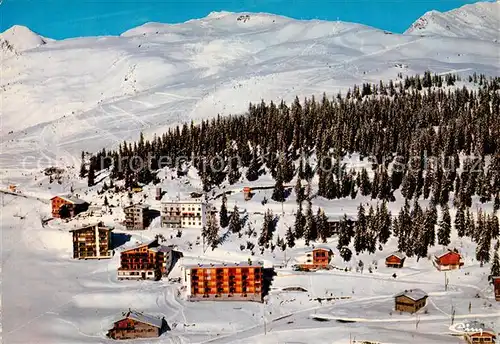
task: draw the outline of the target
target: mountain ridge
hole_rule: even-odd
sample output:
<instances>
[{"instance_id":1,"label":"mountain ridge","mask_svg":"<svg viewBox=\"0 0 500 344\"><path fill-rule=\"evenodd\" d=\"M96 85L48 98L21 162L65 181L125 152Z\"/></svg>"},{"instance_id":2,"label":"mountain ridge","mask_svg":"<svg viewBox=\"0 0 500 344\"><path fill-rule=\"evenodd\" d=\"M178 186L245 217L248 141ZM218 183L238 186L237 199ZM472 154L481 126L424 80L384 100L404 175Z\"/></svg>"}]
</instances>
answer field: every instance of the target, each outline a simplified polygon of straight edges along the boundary
<instances>
[{"instance_id":1,"label":"mountain ridge","mask_svg":"<svg viewBox=\"0 0 500 344\"><path fill-rule=\"evenodd\" d=\"M479 2L474 4L470 4L445 12L441 12L434 10L427 12L413 23L404 33L404 34L445 36L480 39L496 41L500 38L500 27L498 23L500 22L500 1L494 2Z\"/></svg>"}]
</instances>

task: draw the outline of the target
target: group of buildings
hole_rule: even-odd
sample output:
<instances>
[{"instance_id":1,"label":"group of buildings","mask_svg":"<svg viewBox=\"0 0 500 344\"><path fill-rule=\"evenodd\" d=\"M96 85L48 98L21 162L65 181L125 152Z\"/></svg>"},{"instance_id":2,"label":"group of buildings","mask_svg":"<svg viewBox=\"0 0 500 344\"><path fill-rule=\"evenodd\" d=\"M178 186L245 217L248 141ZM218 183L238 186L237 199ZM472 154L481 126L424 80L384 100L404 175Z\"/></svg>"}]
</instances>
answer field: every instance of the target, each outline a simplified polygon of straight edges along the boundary
<instances>
[{"instance_id":1,"label":"group of buildings","mask_svg":"<svg viewBox=\"0 0 500 344\"><path fill-rule=\"evenodd\" d=\"M447 249L433 256L433 265L440 271L444 271L458 269L464 265L461 255L456 249L451 250ZM385 262L386 266L392 268L402 268L404 264L406 258L404 254L400 252L394 252L386 257Z\"/></svg>"},{"instance_id":2,"label":"group of buildings","mask_svg":"<svg viewBox=\"0 0 500 344\"><path fill-rule=\"evenodd\" d=\"M182 276L188 300L194 301L211 300L242 300L262 302L264 290L264 267L259 263L254 263L250 261L232 264L204 264L186 265L182 267ZM156 239L124 249L120 253L120 264L117 270L117 280L158 280L168 275L175 263L173 247L160 244ZM73 237L73 259L104 259L114 257L112 229L99 222L70 230ZM165 228L202 228L209 213L213 211L210 205L200 200L162 202L161 207L161 226ZM115 339L128 339L154 337L160 336L168 327L164 319L130 310L113 324L113 328L108 331L108 337ZM315 247L306 249L295 258L297 263L295 267L301 270L329 269L333 251L328 247L320 245ZM395 311L415 313L426 306L428 295L420 289L412 289L395 295ZM51 199L53 217L57 218L74 216L88 209L89 204L75 197L57 196ZM124 224L128 230L140 230L148 227L151 220L151 209L145 204L132 204L124 208L125 219ZM446 250L433 256L433 263L439 271L457 269L464 265L460 253L456 250ZM469 343L496 343L495 331L483 331L477 333L471 332L466 333L465 337ZM397 268L404 267L406 256L399 252L393 252L385 258L386 267ZM495 300L500 301L500 277L493 277ZM337 221L331 221L332 229L335 233L338 229Z\"/></svg>"}]
</instances>

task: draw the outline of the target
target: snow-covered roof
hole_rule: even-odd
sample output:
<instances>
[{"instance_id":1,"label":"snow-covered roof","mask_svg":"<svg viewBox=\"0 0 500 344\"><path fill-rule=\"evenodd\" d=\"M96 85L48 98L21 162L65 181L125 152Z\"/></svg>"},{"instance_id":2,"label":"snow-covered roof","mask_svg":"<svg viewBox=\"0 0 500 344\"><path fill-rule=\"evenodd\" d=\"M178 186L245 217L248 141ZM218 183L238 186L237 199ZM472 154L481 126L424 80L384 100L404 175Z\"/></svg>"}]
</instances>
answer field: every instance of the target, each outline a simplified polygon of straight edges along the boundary
<instances>
[{"instance_id":1,"label":"snow-covered roof","mask_svg":"<svg viewBox=\"0 0 500 344\"><path fill-rule=\"evenodd\" d=\"M196 264L191 264L183 266L187 269L202 268L213 268L234 267L262 267L261 263L257 262L250 264L247 262L241 262L239 263L216 263Z\"/></svg>"},{"instance_id":2,"label":"snow-covered roof","mask_svg":"<svg viewBox=\"0 0 500 344\"><path fill-rule=\"evenodd\" d=\"M80 226L80 227L71 230L68 232L72 232L86 229L98 226L101 229L105 229L109 231L112 231L113 229L109 227L105 226L104 226L103 222L95 222L97 223L92 223Z\"/></svg>"},{"instance_id":3,"label":"snow-covered roof","mask_svg":"<svg viewBox=\"0 0 500 344\"><path fill-rule=\"evenodd\" d=\"M394 251L396 252L393 252L386 257L389 258L389 257L394 256L402 260L406 258L406 255L405 257L404 253L398 251Z\"/></svg>"},{"instance_id":4,"label":"snow-covered roof","mask_svg":"<svg viewBox=\"0 0 500 344\"><path fill-rule=\"evenodd\" d=\"M357 217L351 215L339 214L330 214L326 213L325 215L327 216L329 222L338 222L342 221L345 216L347 220L356 221L357 219Z\"/></svg>"},{"instance_id":5,"label":"snow-covered roof","mask_svg":"<svg viewBox=\"0 0 500 344\"><path fill-rule=\"evenodd\" d=\"M131 204L133 205L125 206L124 209L133 208L131 207L137 208L148 209L149 207L149 205L145 204Z\"/></svg>"},{"instance_id":6,"label":"snow-covered roof","mask_svg":"<svg viewBox=\"0 0 500 344\"><path fill-rule=\"evenodd\" d=\"M136 321L154 326L158 328L162 328L163 324L163 319L158 317L142 313L137 311L132 310L127 313L126 318L132 319Z\"/></svg>"},{"instance_id":7,"label":"snow-covered roof","mask_svg":"<svg viewBox=\"0 0 500 344\"><path fill-rule=\"evenodd\" d=\"M132 250L145 246L148 246L156 242L156 239L152 239L154 240L146 241L148 242L139 243L131 247L125 249L121 252L126 252Z\"/></svg>"},{"instance_id":8,"label":"snow-covered roof","mask_svg":"<svg viewBox=\"0 0 500 344\"><path fill-rule=\"evenodd\" d=\"M151 251L160 252L168 252L172 250L172 247L161 245L157 247L150 248Z\"/></svg>"},{"instance_id":9,"label":"snow-covered roof","mask_svg":"<svg viewBox=\"0 0 500 344\"><path fill-rule=\"evenodd\" d=\"M420 289L413 289L409 290L406 290L394 296L397 297L404 296L409 298L415 301L417 301L425 297L428 297L427 293Z\"/></svg>"},{"instance_id":10,"label":"snow-covered roof","mask_svg":"<svg viewBox=\"0 0 500 344\"><path fill-rule=\"evenodd\" d=\"M58 195L53 197L52 196L51 200L57 197L58 197L68 202L75 204L84 204L89 203L84 200L78 198L74 196L62 195Z\"/></svg>"},{"instance_id":11,"label":"snow-covered roof","mask_svg":"<svg viewBox=\"0 0 500 344\"><path fill-rule=\"evenodd\" d=\"M472 321L470 322L466 322L465 324L468 329L470 329L466 332L470 335L481 332L485 333L486 332L496 336L496 332L495 330L491 328L486 326L485 324L478 321ZM478 331L473 331L476 330Z\"/></svg>"},{"instance_id":12,"label":"snow-covered roof","mask_svg":"<svg viewBox=\"0 0 500 344\"><path fill-rule=\"evenodd\" d=\"M454 251L450 249L446 249L444 250L439 252L435 254L435 255L436 258L440 258L450 253L455 253L459 254L459 253Z\"/></svg>"},{"instance_id":13,"label":"snow-covered roof","mask_svg":"<svg viewBox=\"0 0 500 344\"><path fill-rule=\"evenodd\" d=\"M333 252L333 250L329 247L325 245L314 245L314 247L308 247L300 248L295 250L295 253L301 254L302 253L306 253L313 252L313 250L317 250L317 249L329 251Z\"/></svg>"},{"instance_id":14,"label":"snow-covered roof","mask_svg":"<svg viewBox=\"0 0 500 344\"><path fill-rule=\"evenodd\" d=\"M203 199L193 199L189 200L162 200L162 204L201 204L205 203Z\"/></svg>"}]
</instances>

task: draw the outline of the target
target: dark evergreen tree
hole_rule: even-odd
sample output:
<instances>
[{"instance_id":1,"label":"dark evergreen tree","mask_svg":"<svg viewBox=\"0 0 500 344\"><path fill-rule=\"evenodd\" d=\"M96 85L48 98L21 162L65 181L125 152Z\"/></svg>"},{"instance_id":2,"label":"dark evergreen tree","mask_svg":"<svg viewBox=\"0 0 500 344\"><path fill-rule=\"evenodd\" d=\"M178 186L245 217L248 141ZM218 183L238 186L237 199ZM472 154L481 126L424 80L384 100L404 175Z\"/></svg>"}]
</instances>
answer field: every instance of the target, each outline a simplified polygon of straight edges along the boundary
<instances>
[{"instance_id":1,"label":"dark evergreen tree","mask_svg":"<svg viewBox=\"0 0 500 344\"><path fill-rule=\"evenodd\" d=\"M95 184L95 174L94 165L93 167L92 164L89 167L88 173L87 176L87 181L88 187L94 186Z\"/></svg>"},{"instance_id":2,"label":"dark evergreen tree","mask_svg":"<svg viewBox=\"0 0 500 344\"><path fill-rule=\"evenodd\" d=\"M367 220L363 203L358 208L358 212L357 221L355 226L354 247L356 254L365 251L367 248Z\"/></svg>"},{"instance_id":3,"label":"dark evergreen tree","mask_svg":"<svg viewBox=\"0 0 500 344\"><path fill-rule=\"evenodd\" d=\"M83 151L82 150L81 157L81 161L80 172L79 174L80 178L84 178L87 173L87 170L85 164L85 155Z\"/></svg>"},{"instance_id":4,"label":"dark evergreen tree","mask_svg":"<svg viewBox=\"0 0 500 344\"><path fill-rule=\"evenodd\" d=\"M497 241L494 247L493 257L489 278L490 281L494 277L500 277L500 261L499 257L500 247L500 241Z\"/></svg>"},{"instance_id":5,"label":"dark evergreen tree","mask_svg":"<svg viewBox=\"0 0 500 344\"><path fill-rule=\"evenodd\" d=\"M342 247L339 251L341 256L345 262L349 262L351 260L352 256L352 251L347 247Z\"/></svg>"},{"instance_id":6,"label":"dark evergreen tree","mask_svg":"<svg viewBox=\"0 0 500 344\"><path fill-rule=\"evenodd\" d=\"M220 224L221 228L226 228L229 224L229 219L227 211L227 197L225 191L223 194L221 207L220 209L219 216Z\"/></svg>"},{"instance_id":7,"label":"dark evergreen tree","mask_svg":"<svg viewBox=\"0 0 500 344\"><path fill-rule=\"evenodd\" d=\"M229 223L229 230L233 233L239 233L241 230L242 226L239 214L239 210L237 206L235 205L232 212Z\"/></svg>"},{"instance_id":8,"label":"dark evergreen tree","mask_svg":"<svg viewBox=\"0 0 500 344\"><path fill-rule=\"evenodd\" d=\"M308 199L305 219L304 236L306 245L308 246L310 241L316 241L318 234L316 220L313 214L311 201L309 200Z\"/></svg>"},{"instance_id":9,"label":"dark evergreen tree","mask_svg":"<svg viewBox=\"0 0 500 344\"><path fill-rule=\"evenodd\" d=\"M443 246L447 246L450 244L451 226L451 219L448 206L445 204L442 208L442 217L439 223L438 238L438 244Z\"/></svg>"},{"instance_id":10,"label":"dark evergreen tree","mask_svg":"<svg viewBox=\"0 0 500 344\"><path fill-rule=\"evenodd\" d=\"M454 225L455 223L455 228L459 237L462 237L466 235L466 223L465 210L463 207L459 207L461 208L458 208L456 213L455 220Z\"/></svg>"},{"instance_id":11,"label":"dark evergreen tree","mask_svg":"<svg viewBox=\"0 0 500 344\"><path fill-rule=\"evenodd\" d=\"M302 212L302 206L303 205L299 204L296 215L295 219L294 230L295 238L298 239L302 238L304 235L305 220L304 216Z\"/></svg>"},{"instance_id":12,"label":"dark evergreen tree","mask_svg":"<svg viewBox=\"0 0 500 344\"><path fill-rule=\"evenodd\" d=\"M324 244L325 243L326 243L329 235L328 230L328 219L323 210L323 209L319 208L316 217L316 224L318 236Z\"/></svg>"},{"instance_id":13,"label":"dark evergreen tree","mask_svg":"<svg viewBox=\"0 0 500 344\"><path fill-rule=\"evenodd\" d=\"M288 247L293 248L295 245L295 236L294 232L293 232L291 227L288 227L286 234L286 243Z\"/></svg>"},{"instance_id":14,"label":"dark evergreen tree","mask_svg":"<svg viewBox=\"0 0 500 344\"><path fill-rule=\"evenodd\" d=\"M387 207L387 203L383 202L380 208L377 212L379 228L378 229L378 239L381 244L386 244L391 235L391 231L392 219L391 214Z\"/></svg>"},{"instance_id":15,"label":"dark evergreen tree","mask_svg":"<svg viewBox=\"0 0 500 344\"><path fill-rule=\"evenodd\" d=\"M272 195L271 199L277 202L284 202L285 200L285 191L282 178L280 172L278 172L274 189Z\"/></svg>"}]
</instances>

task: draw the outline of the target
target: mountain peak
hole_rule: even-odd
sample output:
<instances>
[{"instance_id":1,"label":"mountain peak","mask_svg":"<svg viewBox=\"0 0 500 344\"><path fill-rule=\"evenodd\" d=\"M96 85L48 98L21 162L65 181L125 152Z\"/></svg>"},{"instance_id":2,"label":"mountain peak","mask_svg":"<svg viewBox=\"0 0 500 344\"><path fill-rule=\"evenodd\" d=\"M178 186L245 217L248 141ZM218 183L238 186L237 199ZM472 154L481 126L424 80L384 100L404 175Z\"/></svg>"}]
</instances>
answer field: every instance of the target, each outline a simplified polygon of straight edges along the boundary
<instances>
[{"instance_id":1,"label":"mountain peak","mask_svg":"<svg viewBox=\"0 0 500 344\"><path fill-rule=\"evenodd\" d=\"M425 35L431 35L489 40L498 40L500 37L500 29L498 25L500 21L500 1L494 2L480 2L473 4L469 4L453 10L445 12L441 12L433 10L426 13L412 24L404 34Z\"/></svg>"},{"instance_id":2,"label":"mountain peak","mask_svg":"<svg viewBox=\"0 0 500 344\"><path fill-rule=\"evenodd\" d=\"M45 39L28 28L24 26L19 25L15 25L0 34L0 46L7 55L20 53L26 50L30 50L46 43Z\"/></svg>"}]
</instances>

